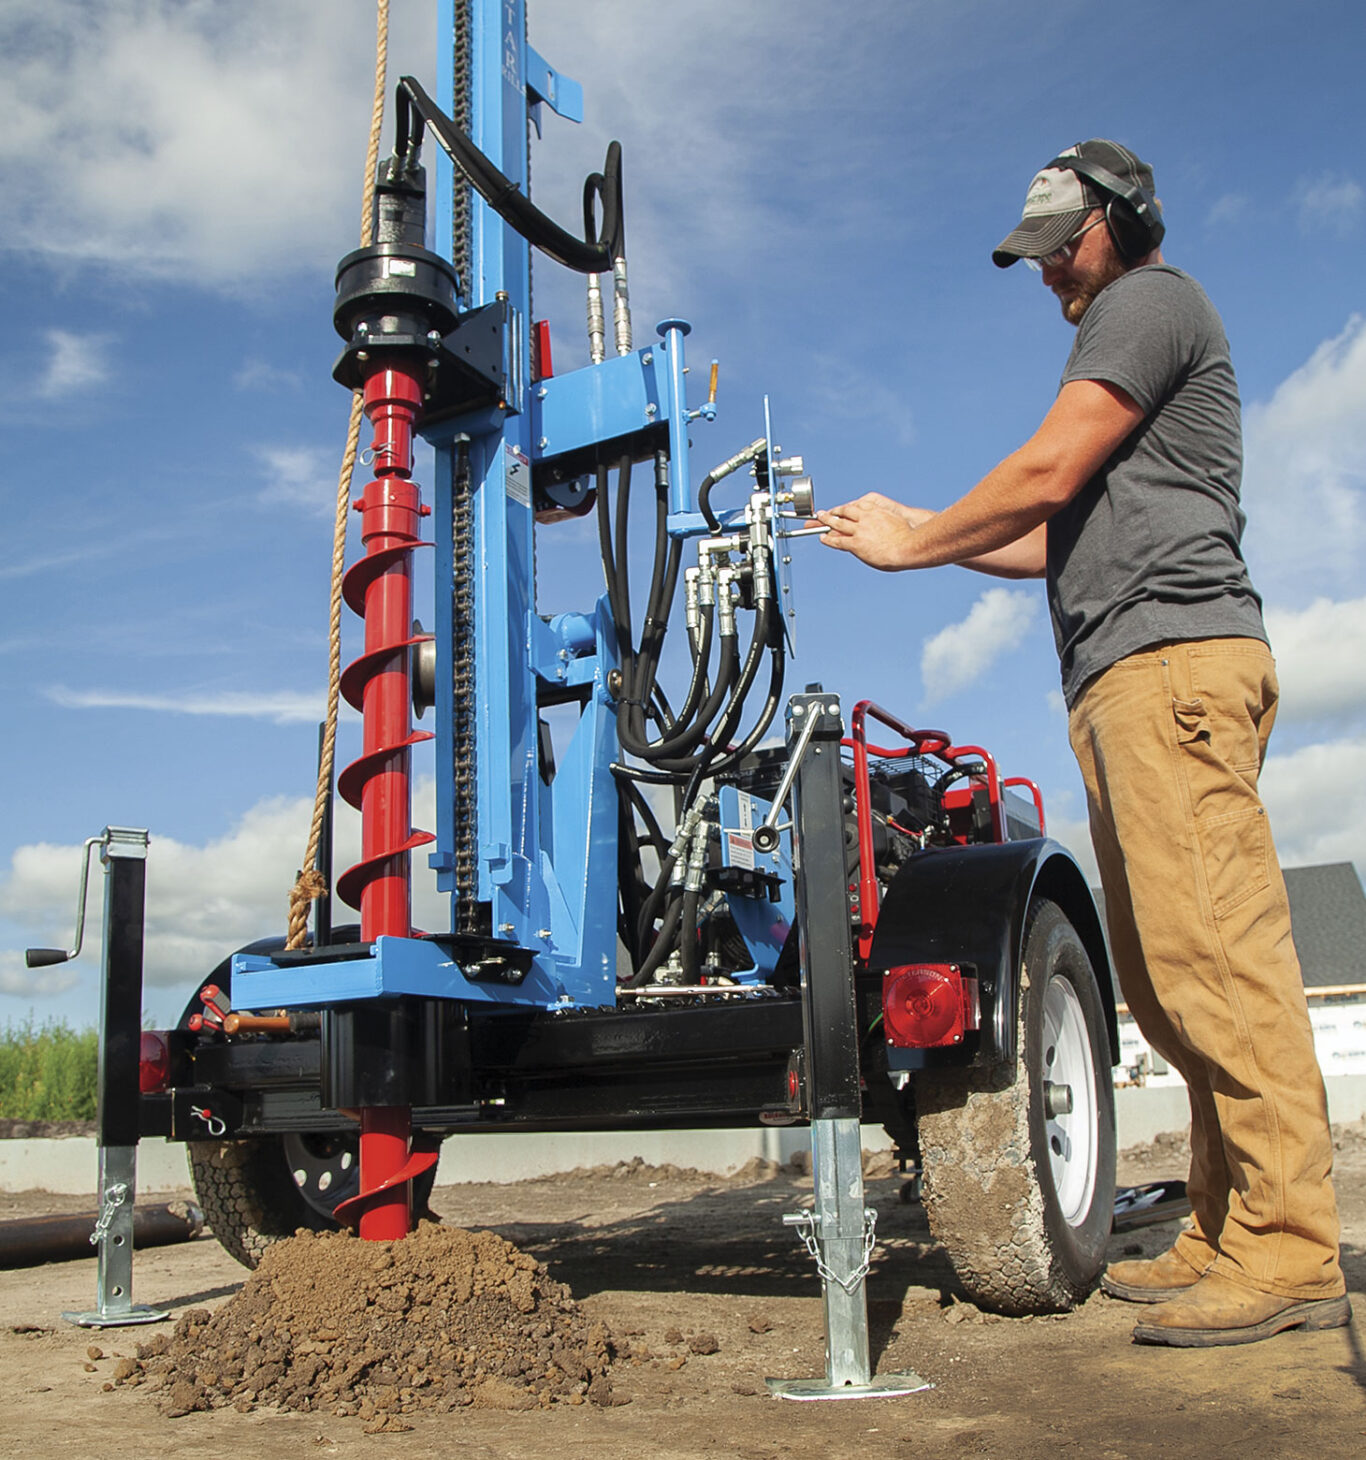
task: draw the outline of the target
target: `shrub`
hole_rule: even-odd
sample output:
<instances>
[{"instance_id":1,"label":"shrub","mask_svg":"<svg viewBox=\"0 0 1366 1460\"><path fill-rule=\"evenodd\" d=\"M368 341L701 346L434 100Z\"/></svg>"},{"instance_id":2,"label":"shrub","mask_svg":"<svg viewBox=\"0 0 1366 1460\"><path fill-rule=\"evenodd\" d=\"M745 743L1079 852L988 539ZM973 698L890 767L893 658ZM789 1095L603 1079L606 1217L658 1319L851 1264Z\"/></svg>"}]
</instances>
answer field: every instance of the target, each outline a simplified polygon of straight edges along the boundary
<instances>
[{"instance_id":1,"label":"shrub","mask_svg":"<svg viewBox=\"0 0 1366 1460\"><path fill-rule=\"evenodd\" d=\"M50 1021L36 1028L31 1018L22 1025L8 1025L0 1036L0 1118L23 1120L94 1120L96 1111L98 1038L96 1030L74 1031L63 1021Z\"/></svg>"}]
</instances>

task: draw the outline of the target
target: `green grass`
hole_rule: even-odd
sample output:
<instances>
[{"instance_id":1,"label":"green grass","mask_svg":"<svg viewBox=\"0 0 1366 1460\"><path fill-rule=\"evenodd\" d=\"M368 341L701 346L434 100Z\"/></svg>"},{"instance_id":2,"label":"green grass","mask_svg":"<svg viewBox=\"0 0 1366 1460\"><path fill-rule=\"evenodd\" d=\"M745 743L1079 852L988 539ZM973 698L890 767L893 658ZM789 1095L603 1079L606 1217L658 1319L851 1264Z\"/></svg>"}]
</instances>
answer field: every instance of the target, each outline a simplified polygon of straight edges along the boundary
<instances>
[{"instance_id":1,"label":"green grass","mask_svg":"<svg viewBox=\"0 0 1366 1460\"><path fill-rule=\"evenodd\" d=\"M64 1021L48 1022L36 1027L30 1018L24 1025L8 1025L0 1034L0 1117L21 1120L94 1120L96 1109L98 1038L96 1030L74 1031Z\"/></svg>"}]
</instances>

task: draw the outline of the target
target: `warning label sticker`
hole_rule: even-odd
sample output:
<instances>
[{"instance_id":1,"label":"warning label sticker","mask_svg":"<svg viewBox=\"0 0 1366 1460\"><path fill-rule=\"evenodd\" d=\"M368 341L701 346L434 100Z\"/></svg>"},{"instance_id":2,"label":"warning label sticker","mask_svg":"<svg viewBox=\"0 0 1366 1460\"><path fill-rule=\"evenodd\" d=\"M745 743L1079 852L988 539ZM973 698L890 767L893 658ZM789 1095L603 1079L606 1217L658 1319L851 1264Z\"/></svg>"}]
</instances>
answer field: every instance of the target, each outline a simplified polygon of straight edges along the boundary
<instances>
[{"instance_id":1,"label":"warning label sticker","mask_svg":"<svg viewBox=\"0 0 1366 1460\"><path fill-rule=\"evenodd\" d=\"M506 480L506 490L508 497L524 507L529 507L531 502L531 471L529 459L518 449L512 446L505 446Z\"/></svg>"},{"instance_id":2,"label":"warning label sticker","mask_svg":"<svg viewBox=\"0 0 1366 1460\"><path fill-rule=\"evenodd\" d=\"M753 844L749 835L734 831L727 831L726 835L728 847L728 862L730 866L752 870L756 867Z\"/></svg>"}]
</instances>

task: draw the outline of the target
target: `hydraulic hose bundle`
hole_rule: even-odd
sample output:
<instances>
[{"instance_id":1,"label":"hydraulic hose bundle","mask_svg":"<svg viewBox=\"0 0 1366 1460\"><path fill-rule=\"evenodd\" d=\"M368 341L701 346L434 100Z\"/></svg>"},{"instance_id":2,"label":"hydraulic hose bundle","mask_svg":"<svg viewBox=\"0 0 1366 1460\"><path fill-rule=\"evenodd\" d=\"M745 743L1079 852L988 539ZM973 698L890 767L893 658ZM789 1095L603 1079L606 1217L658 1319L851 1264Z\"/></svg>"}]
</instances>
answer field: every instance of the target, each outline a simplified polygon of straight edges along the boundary
<instances>
[{"instance_id":1,"label":"hydraulic hose bundle","mask_svg":"<svg viewBox=\"0 0 1366 1460\"><path fill-rule=\"evenodd\" d=\"M615 521L609 497L607 467L598 469L596 501L599 542L620 660L616 731L624 756L639 763L614 765L622 798L620 875L622 939L632 958L631 987L648 983L676 950L684 983L697 982L697 950L713 801L703 783L735 768L756 747L771 725L781 700L785 655L767 524L757 513L729 533L707 506L707 517L715 532L699 544L699 566L686 569L685 612L691 668L687 690L675 711L657 679L681 567L681 543L667 534L669 460L663 451L655 457L655 548L650 586L637 642L629 578L628 551L632 463L624 457L618 468ZM675 786L680 819L672 842L667 842L637 782ZM748 732L735 741L766 656L769 661L768 692ZM758 441L707 477L706 488L746 461L762 462L766 443ZM753 627L742 654L738 611L753 610ZM642 854L649 847L660 864L652 883L643 872Z\"/></svg>"},{"instance_id":2,"label":"hydraulic hose bundle","mask_svg":"<svg viewBox=\"0 0 1366 1460\"><path fill-rule=\"evenodd\" d=\"M681 545L667 536L667 459L662 452L656 456L656 541L652 579L639 641L635 642L627 556L632 463L624 458L619 467L615 525L612 520L605 467L599 470L596 499L599 542L620 655L621 688L618 697L618 736L624 753L645 763L643 767L617 765L618 776L669 784L687 784L693 794L703 779L733 767L758 744L777 710L784 665L781 625L775 602L769 546L756 523L732 537L704 540L699 553L705 564L687 571L687 621L692 671L685 696L675 713L657 680L660 660L680 570ZM770 690L756 723L740 743L732 744L766 653L770 659ZM742 660L737 608L753 607L755 623ZM744 559L738 566L724 560L738 550ZM661 733L651 738L650 721Z\"/></svg>"}]
</instances>

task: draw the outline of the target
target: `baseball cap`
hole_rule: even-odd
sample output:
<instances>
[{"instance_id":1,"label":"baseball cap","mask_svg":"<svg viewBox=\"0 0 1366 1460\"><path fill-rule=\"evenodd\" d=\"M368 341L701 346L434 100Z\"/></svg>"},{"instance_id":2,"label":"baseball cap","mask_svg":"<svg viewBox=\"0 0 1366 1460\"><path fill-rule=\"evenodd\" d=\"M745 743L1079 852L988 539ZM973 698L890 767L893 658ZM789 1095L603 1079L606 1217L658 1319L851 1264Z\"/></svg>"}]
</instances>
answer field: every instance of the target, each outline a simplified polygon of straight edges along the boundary
<instances>
[{"instance_id":1,"label":"baseball cap","mask_svg":"<svg viewBox=\"0 0 1366 1460\"><path fill-rule=\"evenodd\" d=\"M1069 169L1048 167L1035 174L1028 189L1021 222L992 252L993 263L1004 269L1022 258L1039 258L1060 248L1076 233L1092 210L1103 206L1111 194ZM1152 194L1154 187L1152 169L1128 149L1107 139L1088 139L1064 150L1058 157L1078 156L1114 175L1121 182Z\"/></svg>"}]
</instances>

